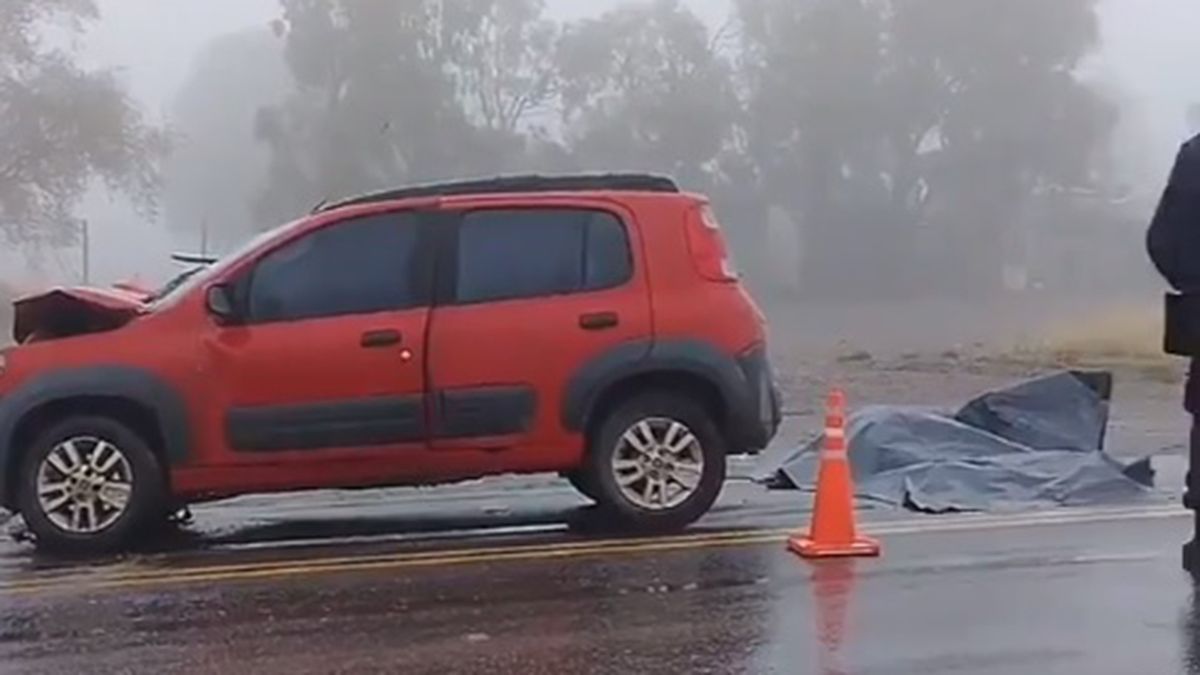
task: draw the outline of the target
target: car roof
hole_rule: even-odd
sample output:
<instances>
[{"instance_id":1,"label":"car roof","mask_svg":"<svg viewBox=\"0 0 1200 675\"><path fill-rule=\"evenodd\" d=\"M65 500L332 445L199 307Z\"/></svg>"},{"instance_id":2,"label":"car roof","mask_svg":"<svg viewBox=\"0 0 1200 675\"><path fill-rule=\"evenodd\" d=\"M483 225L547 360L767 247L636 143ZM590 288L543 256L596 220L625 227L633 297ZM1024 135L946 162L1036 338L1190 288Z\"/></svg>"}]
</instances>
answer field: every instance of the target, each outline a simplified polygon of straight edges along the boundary
<instances>
[{"instance_id":1,"label":"car roof","mask_svg":"<svg viewBox=\"0 0 1200 675\"><path fill-rule=\"evenodd\" d=\"M593 174L541 175L537 174L515 175L418 185L370 193L335 202L319 204L313 213L321 213L345 207L421 198L483 195L600 192L627 192L681 194L681 189L672 178L648 173L607 173Z\"/></svg>"}]
</instances>

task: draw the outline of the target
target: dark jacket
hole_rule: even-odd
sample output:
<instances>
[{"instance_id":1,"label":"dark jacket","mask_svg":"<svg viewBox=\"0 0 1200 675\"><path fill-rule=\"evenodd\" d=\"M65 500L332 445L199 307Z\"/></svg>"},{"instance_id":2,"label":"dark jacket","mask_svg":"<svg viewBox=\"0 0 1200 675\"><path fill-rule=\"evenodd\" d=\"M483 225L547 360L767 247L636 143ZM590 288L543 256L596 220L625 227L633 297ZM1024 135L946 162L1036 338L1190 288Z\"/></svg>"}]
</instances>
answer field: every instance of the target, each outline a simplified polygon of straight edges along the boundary
<instances>
[{"instance_id":1,"label":"dark jacket","mask_svg":"<svg viewBox=\"0 0 1200 675\"><path fill-rule=\"evenodd\" d=\"M1200 293L1200 136L1196 136L1182 146L1177 156L1165 190L1148 231L1147 246L1152 261L1170 285L1185 296L1195 296ZM1190 316L1171 316L1172 312L1191 314L1196 305L1180 303L1168 303L1167 332L1181 331L1183 336L1175 341L1192 344L1195 337L1194 322ZM1200 416L1200 360L1193 355L1185 395L1185 408L1194 415Z\"/></svg>"},{"instance_id":2,"label":"dark jacket","mask_svg":"<svg viewBox=\"0 0 1200 675\"><path fill-rule=\"evenodd\" d=\"M1148 231L1147 244L1151 259L1159 271L1172 287L1183 293L1200 293L1200 135L1186 142L1179 151L1165 190Z\"/></svg>"}]
</instances>

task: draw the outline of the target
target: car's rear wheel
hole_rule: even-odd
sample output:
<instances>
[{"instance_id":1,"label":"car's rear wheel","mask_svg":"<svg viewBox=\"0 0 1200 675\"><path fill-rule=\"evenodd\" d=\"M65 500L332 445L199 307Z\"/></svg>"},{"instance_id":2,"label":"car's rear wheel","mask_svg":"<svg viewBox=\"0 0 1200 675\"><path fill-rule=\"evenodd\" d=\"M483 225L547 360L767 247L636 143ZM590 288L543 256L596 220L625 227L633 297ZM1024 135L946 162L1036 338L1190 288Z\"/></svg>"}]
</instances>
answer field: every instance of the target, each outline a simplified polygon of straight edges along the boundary
<instances>
[{"instance_id":1,"label":"car's rear wheel","mask_svg":"<svg viewBox=\"0 0 1200 675\"><path fill-rule=\"evenodd\" d=\"M593 501L598 501L598 491L591 478L591 473L585 469L580 469L563 474L564 476L575 489L584 496Z\"/></svg>"},{"instance_id":2,"label":"car's rear wheel","mask_svg":"<svg viewBox=\"0 0 1200 675\"><path fill-rule=\"evenodd\" d=\"M62 553L89 554L114 551L129 544L162 510L165 502L163 473L152 451L139 435L114 420L96 417L74 417L55 424L39 436L27 450L20 478L20 508L27 525L36 538L38 547Z\"/></svg>"},{"instance_id":3,"label":"car's rear wheel","mask_svg":"<svg viewBox=\"0 0 1200 675\"><path fill-rule=\"evenodd\" d=\"M711 416L704 406L688 397L668 392L653 392L637 396L613 410L599 426L590 440L588 472L597 502L614 516L621 526L637 530L664 531L681 529L697 520L709 510L719 494L725 478L725 443Z\"/></svg>"}]
</instances>

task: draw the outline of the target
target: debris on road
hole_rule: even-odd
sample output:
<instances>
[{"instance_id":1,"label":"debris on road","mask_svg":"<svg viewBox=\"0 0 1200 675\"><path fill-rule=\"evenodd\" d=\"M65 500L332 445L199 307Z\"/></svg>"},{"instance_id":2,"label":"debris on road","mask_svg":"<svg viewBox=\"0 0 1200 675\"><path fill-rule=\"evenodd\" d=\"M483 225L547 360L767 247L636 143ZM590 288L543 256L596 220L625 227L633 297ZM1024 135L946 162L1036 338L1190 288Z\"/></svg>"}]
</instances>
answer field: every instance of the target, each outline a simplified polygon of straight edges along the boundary
<instances>
[{"instance_id":1,"label":"debris on road","mask_svg":"<svg viewBox=\"0 0 1200 675\"><path fill-rule=\"evenodd\" d=\"M0 510L0 525L6 537L17 543L24 543L32 541L32 535L25 523L23 518L19 518L7 511Z\"/></svg>"},{"instance_id":2,"label":"debris on road","mask_svg":"<svg viewBox=\"0 0 1200 675\"><path fill-rule=\"evenodd\" d=\"M1120 504L1152 496L1153 473L1148 458L1124 466L1103 451L1112 387L1112 373L1063 372L983 395L952 414L925 408L886 406L866 407L849 416L850 459L858 496L922 512L982 511L1023 506ZM773 489L811 489L816 479L821 438L806 446L763 459L760 480Z\"/></svg>"}]
</instances>

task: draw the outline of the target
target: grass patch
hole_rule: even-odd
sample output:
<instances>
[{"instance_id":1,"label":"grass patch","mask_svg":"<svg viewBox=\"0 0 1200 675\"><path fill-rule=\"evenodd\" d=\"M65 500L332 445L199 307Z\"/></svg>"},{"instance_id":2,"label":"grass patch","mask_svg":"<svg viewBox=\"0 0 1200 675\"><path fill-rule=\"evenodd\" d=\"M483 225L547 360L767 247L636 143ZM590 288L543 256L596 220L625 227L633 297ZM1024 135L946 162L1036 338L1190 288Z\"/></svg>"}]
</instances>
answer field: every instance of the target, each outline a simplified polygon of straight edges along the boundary
<instances>
[{"instance_id":1,"label":"grass patch","mask_svg":"<svg viewBox=\"0 0 1200 675\"><path fill-rule=\"evenodd\" d=\"M1091 368L1136 372L1152 379L1167 382L1181 381L1186 364L1182 359L1164 354L1162 350L1162 311L1160 307L1124 305L1064 318L1048 324L1033 337L1018 344L1008 356L1019 361L1039 365L1049 365L1072 368Z\"/></svg>"}]
</instances>

